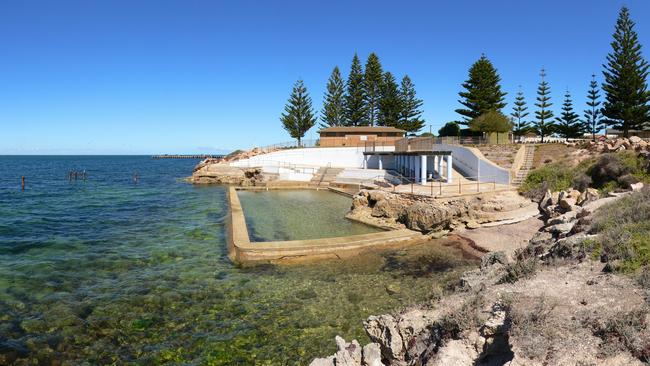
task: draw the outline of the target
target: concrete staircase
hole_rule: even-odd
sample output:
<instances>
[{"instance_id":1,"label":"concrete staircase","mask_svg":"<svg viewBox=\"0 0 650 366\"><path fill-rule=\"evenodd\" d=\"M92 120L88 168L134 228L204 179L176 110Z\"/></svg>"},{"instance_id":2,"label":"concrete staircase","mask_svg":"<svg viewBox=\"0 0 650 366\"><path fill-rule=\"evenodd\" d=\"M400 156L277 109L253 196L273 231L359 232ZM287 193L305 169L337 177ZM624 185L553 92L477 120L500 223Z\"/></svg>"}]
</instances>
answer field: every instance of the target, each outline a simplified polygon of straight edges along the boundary
<instances>
[{"instance_id":1,"label":"concrete staircase","mask_svg":"<svg viewBox=\"0 0 650 366\"><path fill-rule=\"evenodd\" d=\"M344 170L340 168L321 167L314 175L309 183L309 187L316 187L320 188L321 187L325 188L330 186L336 179L337 175Z\"/></svg>"},{"instance_id":2,"label":"concrete staircase","mask_svg":"<svg viewBox=\"0 0 650 366\"><path fill-rule=\"evenodd\" d=\"M535 151L535 145L526 145L525 149L524 161L521 167L517 172L513 179L512 184L516 186L520 186L525 180L528 174L532 169Z\"/></svg>"}]
</instances>

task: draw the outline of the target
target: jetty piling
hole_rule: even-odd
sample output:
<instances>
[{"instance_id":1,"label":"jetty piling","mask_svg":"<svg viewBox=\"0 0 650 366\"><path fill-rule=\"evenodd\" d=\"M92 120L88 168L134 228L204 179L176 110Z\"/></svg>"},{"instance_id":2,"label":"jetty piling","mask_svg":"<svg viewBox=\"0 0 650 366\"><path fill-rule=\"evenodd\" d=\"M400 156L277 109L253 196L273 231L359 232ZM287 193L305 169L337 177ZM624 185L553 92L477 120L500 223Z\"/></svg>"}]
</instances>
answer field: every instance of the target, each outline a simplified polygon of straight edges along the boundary
<instances>
[{"instance_id":1,"label":"jetty piling","mask_svg":"<svg viewBox=\"0 0 650 366\"><path fill-rule=\"evenodd\" d=\"M21 176L21 190L24 191L25 189L25 176Z\"/></svg>"}]
</instances>

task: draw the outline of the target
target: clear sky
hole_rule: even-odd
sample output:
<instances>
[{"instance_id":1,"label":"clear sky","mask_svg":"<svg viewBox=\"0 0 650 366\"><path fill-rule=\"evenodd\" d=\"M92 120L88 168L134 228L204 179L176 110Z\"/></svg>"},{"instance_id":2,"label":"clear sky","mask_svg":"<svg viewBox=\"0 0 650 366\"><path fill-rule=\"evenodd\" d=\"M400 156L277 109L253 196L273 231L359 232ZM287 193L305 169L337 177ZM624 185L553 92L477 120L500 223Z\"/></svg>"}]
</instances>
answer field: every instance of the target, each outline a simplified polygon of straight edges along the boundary
<instances>
[{"instance_id":1,"label":"clear sky","mask_svg":"<svg viewBox=\"0 0 650 366\"><path fill-rule=\"evenodd\" d=\"M510 112L517 86L521 84L531 108L541 66L547 69L556 114L566 87L572 92L581 115L590 76L595 71L600 79L618 11L623 4L629 7L647 58L650 54L650 0L533 1L343 1L280 1L110 0L0 1L0 154L89 154L210 153L292 140L280 126L279 117L295 80L302 77L319 111L326 82L333 67L338 64L346 78L353 53L357 52L364 62L370 52L376 52L385 68L400 78L408 73L424 103L424 117L435 132L446 121L457 119L459 85L466 79L468 67L484 53L492 60L501 75L503 89L508 92L506 112ZM315 127L305 137L317 137Z\"/></svg>"}]
</instances>

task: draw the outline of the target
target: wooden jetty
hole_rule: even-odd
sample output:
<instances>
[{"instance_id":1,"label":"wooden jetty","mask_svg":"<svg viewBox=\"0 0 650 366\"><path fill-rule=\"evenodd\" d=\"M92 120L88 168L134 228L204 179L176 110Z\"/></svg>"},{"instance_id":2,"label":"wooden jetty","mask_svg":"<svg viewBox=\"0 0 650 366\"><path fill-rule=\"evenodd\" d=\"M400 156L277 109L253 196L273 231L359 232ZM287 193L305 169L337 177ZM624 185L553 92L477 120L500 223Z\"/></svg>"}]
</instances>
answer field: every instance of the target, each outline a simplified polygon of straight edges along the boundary
<instances>
[{"instance_id":1,"label":"wooden jetty","mask_svg":"<svg viewBox=\"0 0 650 366\"><path fill-rule=\"evenodd\" d=\"M220 159L224 157L224 155L212 155L208 154L190 155L173 155L165 154L163 155L153 155L152 158L155 159L202 159L211 158Z\"/></svg>"}]
</instances>

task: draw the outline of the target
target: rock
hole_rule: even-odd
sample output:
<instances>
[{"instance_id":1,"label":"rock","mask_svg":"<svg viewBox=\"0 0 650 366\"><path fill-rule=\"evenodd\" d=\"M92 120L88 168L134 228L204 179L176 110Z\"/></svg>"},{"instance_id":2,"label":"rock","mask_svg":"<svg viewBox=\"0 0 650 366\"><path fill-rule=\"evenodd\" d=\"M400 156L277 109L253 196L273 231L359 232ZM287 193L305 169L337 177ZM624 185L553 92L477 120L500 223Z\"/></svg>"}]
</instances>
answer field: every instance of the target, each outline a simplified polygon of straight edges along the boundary
<instances>
[{"instance_id":1,"label":"rock","mask_svg":"<svg viewBox=\"0 0 650 366\"><path fill-rule=\"evenodd\" d=\"M363 361L362 364L364 366L384 366L381 360L381 350L379 344L375 343L370 343L363 347L362 352Z\"/></svg>"},{"instance_id":2,"label":"rock","mask_svg":"<svg viewBox=\"0 0 650 366\"><path fill-rule=\"evenodd\" d=\"M362 194L358 194L353 197L352 204L352 208L353 210L359 208L364 207L368 205L368 197Z\"/></svg>"},{"instance_id":3,"label":"rock","mask_svg":"<svg viewBox=\"0 0 650 366\"><path fill-rule=\"evenodd\" d=\"M476 229L482 226L474 220L468 220L465 225L467 229Z\"/></svg>"},{"instance_id":4,"label":"rock","mask_svg":"<svg viewBox=\"0 0 650 366\"><path fill-rule=\"evenodd\" d=\"M379 190L370 190L369 193L368 198L370 205L372 205L387 198L387 193L383 191Z\"/></svg>"},{"instance_id":5,"label":"rock","mask_svg":"<svg viewBox=\"0 0 650 366\"><path fill-rule=\"evenodd\" d=\"M346 343L344 339L339 336L336 336L335 339L338 349L337 353L334 356L335 366L361 366L362 356L362 349L359 343L355 339L350 343Z\"/></svg>"},{"instance_id":6,"label":"rock","mask_svg":"<svg viewBox=\"0 0 650 366\"><path fill-rule=\"evenodd\" d=\"M335 361L335 356L329 356L331 357L323 358L317 358L312 361L309 365L310 366L336 366Z\"/></svg>"},{"instance_id":7,"label":"rock","mask_svg":"<svg viewBox=\"0 0 650 366\"><path fill-rule=\"evenodd\" d=\"M577 210L572 210L561 215L551 218L547 221L547 225L553 225L562 224L575 220L576 216L577 216L578 212Z\"/></svg>"},{"instance_id":8,"label":"rock","mask_svg":"<svg viewBox=\"0 0 650 366\"><path fill-rule=\"evenodd\" d=\"M643 141L640 137L636 136L632 136L629 138L629 142L633 144L638 144Z\"/></svg>"},{"instance_id":9,"label":"rock","mask_svg":"<svg viewBox=\"0 0 650 366\"><path fill-rule=\"evenodd\" d=\"M546 192L540 201L539 206L540 210L544 211L547 207L552 205L553 203L552 194L549 189Z\"/></svg>"},{"instance_id":10,"label":"rock","mask_svg":"<svg viewBox=\"0 0 650 366\"><path fill-rule=\"evenodd\" d=\"M572 211L575 209L576 203L576 199L568 196L568 195L565 196L560 198L558 204L561 209L565 211Z\"/></svg>"},{"instance_id":11,"label":"rock","mask_svg":"<svg viewBox=\"0 0 650 366\"><path fill-rule=\"evenodd\" d=\"M402 216L404 212L406 207L401 201L384 199L376 203L372 209L371 216L375 217L379 217L394 218Z\"/></svg>"},{"instance_id":12,"label":"rock","mask_svg":"<svg viewBox=\"0 0 650 366\"><path fill-rule=\"evenodd\" d=\"M560 235L565 235L572 231L574 224L575 226L575 222L568 222L566 223L558 224L549 226L545 228L544 229L544 230L553 234Z\"/></svg>"},{"instance_id":13,"label":"rock","mask_svg":"<svg viewBox=\"0 0 650 366\"><path fill-rule=\"evenodd\" d=\"M394 284L388 284L385 286L386 292L390 295L399 294L401 291L400 287L398 285Z\"/></svg>"},{"instance_id":14,"label":"rock","mask_svg":"<svg viewBox=\"0 0 650 366\"><path fill-rule=\"evenodd\" d=\"M641 182L639 182L637 183L631 184L630 187L632 190L633 191L640 191L644 186L645 185Z\"/></svg>"},{"instance_id":15,"label":"rock","mask_svg":"<svg viewBox=\"0 0 650 366\"><path fill-rule=\"evenodd\" d=\"M495 252L490 252L481 258L481 263L480 268L485 269L495 264L500 264L504 265L508 263L507 255L502 251L497 251Z\"/></svg>"},{"instance_id":16,"label":"rock","mask_svg":"<svg viewBox=\"0 0 650 366\"><path fill-rule=\"evenodd\" d=\"M449 227L454 217L460 217L464 213L468 212L468 206L460 207L456 204L462 204L463 201L456 202L444 205L434 201L428 202L417 202L407 207L401 221L410 229L428 233L428 232L441 230Z\"/></svg>"},{"instance_id":17,"label":"rock","mask_svg":"<svg viewBox=\"0 0 650 366\"><path fill-rule=\"evenodd\" d=\"M580 195L577 200L577 204L580 206L583 206L591 202L595 201L599 199L599 194L597 190L593 188L587 188L587 190Z\"/></svg>"},{"instance_id":18,"label":"rock","mask_svg":"<svg viewBox=\"0 0 650 366\"><path fill-rule=\"evenodd\" d=\"M378 343L380 346L382 355L390 361L395 361L400 359L403 357L404 351L403 341L397 326L397 322L393 316L389 315L382 315L378 316L370 316L364 324L366 332L372 341Z\"/></svg>"}]
</instances>

